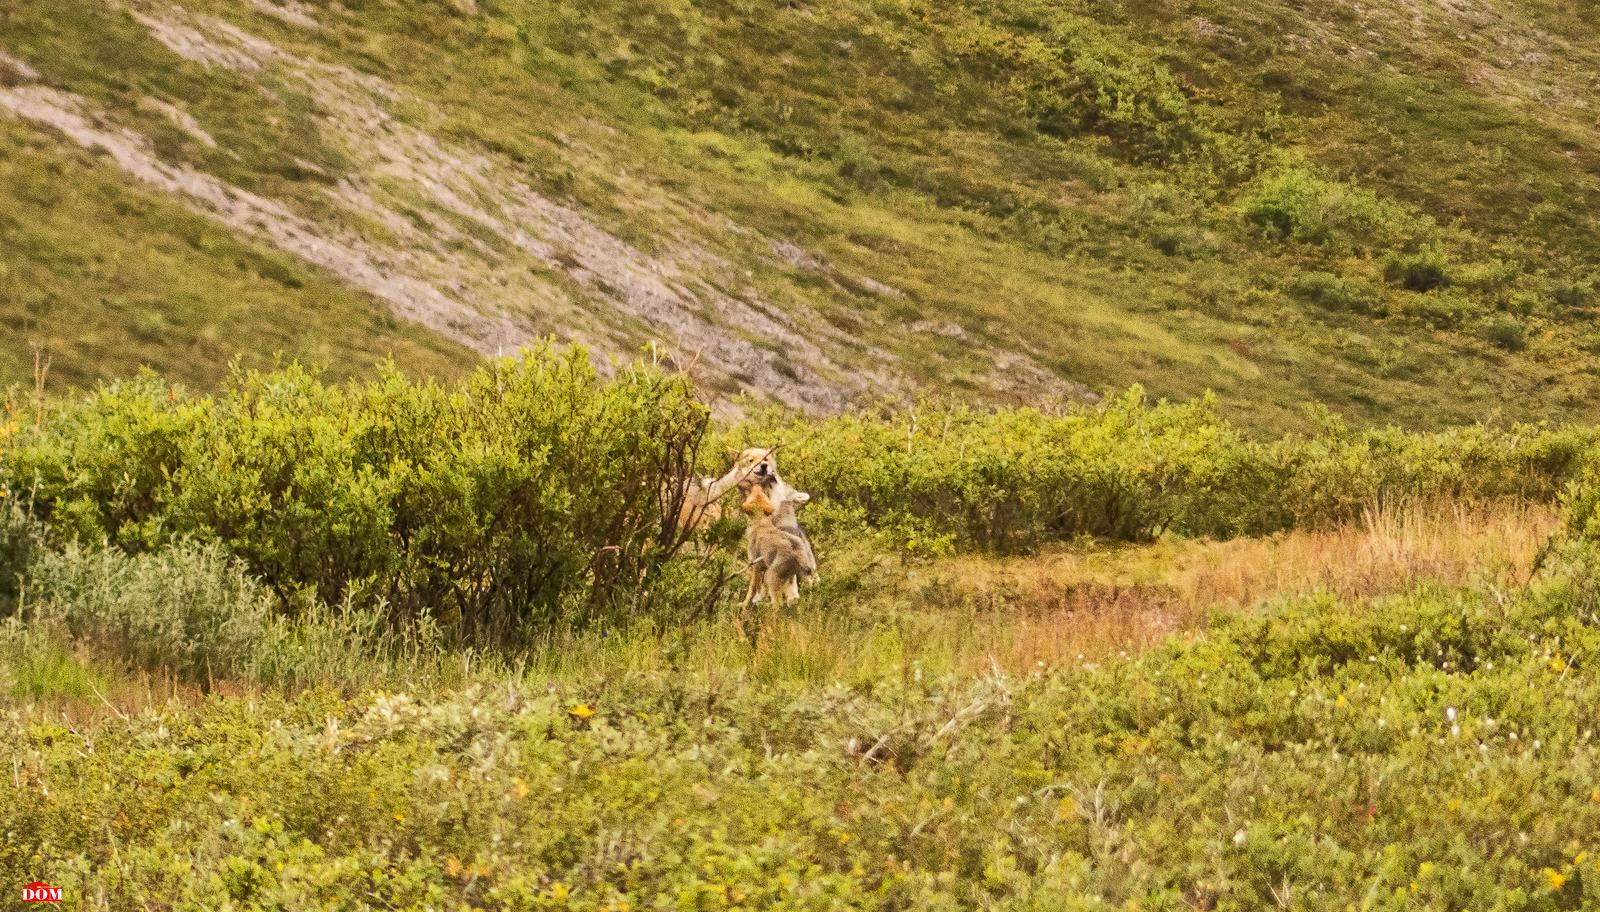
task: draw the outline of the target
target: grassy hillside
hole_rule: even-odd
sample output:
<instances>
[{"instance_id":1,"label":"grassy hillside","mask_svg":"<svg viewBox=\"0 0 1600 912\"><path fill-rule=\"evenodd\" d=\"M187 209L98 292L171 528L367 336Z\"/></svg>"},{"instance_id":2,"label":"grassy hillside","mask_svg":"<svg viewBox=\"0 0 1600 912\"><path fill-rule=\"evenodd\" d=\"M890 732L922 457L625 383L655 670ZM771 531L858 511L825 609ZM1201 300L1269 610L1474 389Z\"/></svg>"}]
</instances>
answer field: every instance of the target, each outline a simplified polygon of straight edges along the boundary
<instances>
[{"instance_id":1,"label":"grassy hillside","mask_svg":"<svg viewBox=\"0 0 1600 912\"><path fill-rule=\"evenodd\" d=\"M47 136L15 123L0 122L0 190L7 203L0 215L0 298L7 341L0 349L0 387L19 381L31 386L34 365L30 343L40 342L50 358L50 388L89 387L102 379L130 377L146 365L181 383L209 389L224 378L234 358L247 366L269 366L276 355L325 365L335 377L371 373L374 363L391 356L417 373L454 376L476 360L471 352L416 325L398 323L383 302L352 291L297 259L233 234L165 197L136 186L114 167L87 151L61 148Z\"/></svg>"},{"instance_id":2,"label":"grassy hillside","mask_svg":"<svg viewBox=\"0 0 1600 912\"><path fill-rule=\"evenodd\" d=\"M542 331L627 354L654 337L687 361L696 349L708 389L762 391L804 408L835 409L851 396L925 386L983 401L1059 399L1140 381L1157 394L1185 398L1215 388L1225 413L1254 428L1298 426L1300 403L1318 399L1357 421L1429 426L1485 418L1593 417L1592 288L1599 183L1588 97L1600 42L1582 4L1292 6L1288 4L986 3L533 3L493 0L401 4L205 0L184 7L3 0L1 49L38 74L37 84L81 95L111 123L149 136L154 157L279 203L346 247L436 290L422 305L396 292L391 307L483 352ZM359 360L371 344L323 334L326 357ZM65 300L96 301L94 281L76 275L58 292ZM182 364L181 343L150 349L159 367ZM39 137L40 156L70 157L70 143ZM393 120L380 135L357 122L374 110ZM25 306L13 290L3 304L19 320ZM111 235L115 220L94 220L85 231ZM138 318L106 315L131 336ZM60 259L46 248L23 263Z\"/></svg>"}]
</instances>

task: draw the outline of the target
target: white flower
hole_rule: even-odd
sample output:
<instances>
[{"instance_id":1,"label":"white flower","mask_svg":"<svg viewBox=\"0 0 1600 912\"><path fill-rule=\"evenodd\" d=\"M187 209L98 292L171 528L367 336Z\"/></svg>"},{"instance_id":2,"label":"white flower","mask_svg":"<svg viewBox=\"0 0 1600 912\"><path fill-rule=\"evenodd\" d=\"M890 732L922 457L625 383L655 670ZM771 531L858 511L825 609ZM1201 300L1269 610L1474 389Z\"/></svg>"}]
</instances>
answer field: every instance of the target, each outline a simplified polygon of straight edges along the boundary
<instances>
[{"instance_id":1,"label":"white flower","mask_svg":"<svg viewBox=\"0 0 1600 912\"><path fill-rule=\"evenodd\" d=\"M1452 722L1455 722L1458 713L1454 707L1448 707L1445 712L1448 720Z\"/></svg>"},{"instance_id":2,"label":"white flower","mask_svg":"<svg viewBox=\"0 0 1600 912\"><path fill-rule=\"evenodd\" d=\"M1233 841L1236 846L1243 846L1246 841L1246 834L1245 830L1241 828L1234 834Z\"/></svg>"}]
</instances>

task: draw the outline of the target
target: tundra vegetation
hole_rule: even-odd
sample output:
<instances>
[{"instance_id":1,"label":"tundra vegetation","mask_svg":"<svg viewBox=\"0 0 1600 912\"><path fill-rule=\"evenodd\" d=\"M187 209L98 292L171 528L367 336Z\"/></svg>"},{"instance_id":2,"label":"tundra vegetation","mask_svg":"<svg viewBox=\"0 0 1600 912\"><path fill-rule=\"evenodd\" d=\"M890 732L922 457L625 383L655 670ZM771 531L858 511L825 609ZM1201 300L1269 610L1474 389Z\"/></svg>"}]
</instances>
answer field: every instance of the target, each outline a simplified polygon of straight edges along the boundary
<instances>
[{"instance_id":1,"label":"tundra vegetation","mask_svg":"<svg viewBox=\"0 0 1600 912\"><path fill-rule=\"evenodd\" d=\"M13 390L0 436L0 871L7 882L61 885L74 907L99 909L1210 908L1576 909L1600 905L1600 586L1600 479L1593 428L1549 425L1355 431L1325 412L1308 418L1315 432L1261 440L1238 430L1207 401L1153 402L1139 392L1059 412L883 402L830 420L760 411L717 425L683 377L636 365L599 379L582 353L544 349L489 364L455 381L411 381L391 366L337 384L301 368L237 372L214 393L191 392L150 375L39 404ZM823 564L822 579L749 643L734 631L743 582L739 522L724 519L685 541L661 482L677 473L719 474L728 446L781 442L783 477L812 496L802 513Z\"/></svg>"},{"instance_id":2,"label":"tundra vegetation","mask_svg":"<svg viewBox=\"0 0 1600 912\"><path fill-rule=\"evenodd\" d=\"M1114 392L1141 383L1155 396L1184 402L1215 390L1218 412L1243 429L1316 431L1298 406L1322 401L1355 425L1436 428L1482 421L1594 420L1596 413L1595 263L1600 197L1591 97L1600 48L1593 11L1577 3L1361 3L971 0L961 2L533 0L192 0L180 10L148 0L0 0L0 90L71 92L111 129L143 135L155 160L257 195L327 233L381 248L391 269L432 257L461 264L454 284L518 288L539 307L601 315L591 337L626 361L655 333L617 312L617 288L571 269L572 250L525 264L503 228L461 214L475 198L437 199L404 173L450 166L450 157L354 148L348 106L288 75L286 59L369 88L374 115L497 169L706 287L773 314L828 351L831 383L888 373L904 384L988 404L1031 402L1042 375ZM108 157L22 119L0 119L0 324L52 348L56 379L85 387L150 366L197 389L215 390L235 357L265 369L276 351L329 364L334 376L361 374L387 350L409 371L454 374L476 358L310 264L128 179ZM254 69L204 57L202 19L245 36L265 62ZM0 384L29 378L28 351L0 350ZM340 206L354 195L384 202L391 219ZM803 368L764 348L779 371Z\"/></svg>"}]
</instances>

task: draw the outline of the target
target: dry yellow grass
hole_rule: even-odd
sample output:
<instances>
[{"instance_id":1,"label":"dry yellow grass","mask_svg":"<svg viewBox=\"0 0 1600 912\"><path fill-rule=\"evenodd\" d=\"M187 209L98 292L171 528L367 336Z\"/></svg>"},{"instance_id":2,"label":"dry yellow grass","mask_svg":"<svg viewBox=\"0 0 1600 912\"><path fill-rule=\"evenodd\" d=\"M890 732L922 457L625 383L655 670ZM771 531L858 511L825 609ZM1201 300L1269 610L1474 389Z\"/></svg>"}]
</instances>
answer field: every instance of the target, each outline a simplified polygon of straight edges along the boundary
<instances>
[{"instance_id":1,"label":"dry yellow grass","mask_svg":"<svg viewBox=\"0 0 1600 912\"><path fill-rule=\"evenodd\" d=\"M869 550L823 555L825 571L838 578L859 574L860 586L806 593L798 607L768 620L754 653L726 619L687 626L554 632L545 644L515 661L481 662L476 674L621 680L638 675L685 673L712 689L739 678L849 682L901 675L910 678L1000 671L1016 677L1061 664L1114 661L1153 646L1170 636L1201 637L1213 610L1247 611L1274 600L1327 592L1358 611L1365 601L1432 582L1448 585L1481 583L1507 589L1527 583L1539 550L1559 527L1559 516L1547 506L1433 504L1373 511L1355 526L1222 542L1165 539L1149 545L1079 548L1035 557L1001 560L966 555L908 567ZM200 699L200 688L146 675L118 673L79 649L77 664L107 672L38 703L50 716L64 712L74 721ZM231 682L216 682L217 689L234 696L250 691Z\"/></svg>"},{"instance_id":2,"label":"dry yellow grass","mask_svg":"<svg viewBox=\"0 0 1600 912\"><path fill-rule=\"evenodd\" d=\"M859 589L805 594L798 607L766 621L755 654L726 621L602 638L592 631L557 634L529 659L536 674L620 679L675 668L709 682L746 676L770 680L853 681L892 675L936 677L949 673L1026 675L1057 664L1103 662L1133 655L1171 636L1202 636L1213 610L1244 611L1277 599L1329 592L1359 611L1363 602L1432 581L1449 586L1479 582L1508 589L1528 581L1537 554L1561 521L1549 506L1468 506L1445 503L1380 509L1348 527L1221 542L1167 538L1149 545L1081 548L1028 558L951 557L910 567L865 549L822 555L824 571L835 579L859 574Z\"/></svg>"},{"instance_id":3,"label":"dry yellow grass","mask_svg":"<svg viewBox=\"0 0 1600 912\"><path fill-rule=\"evenodd\" d=\"M1245 610L1268 600L1326 592L1352 604L1411 588L1426 580L1454 586L1479 581L1503 587L1526 583L1539 550L1559 526L1559 516L1545 505L1500 505L1476 507L1449 503L1369 510L1361 524L1321 531L1299 531L1263 538L1213 542L1165 539L1148 546L1067 552L1005 562L966 557L944 561L907 581L912 605L941 614L965 609L973 613L976 660L1018 670L1045 664L1113 657L1150 647L1168 635L1199 633L1212 609Z\"/></svg>"}]
</instances>

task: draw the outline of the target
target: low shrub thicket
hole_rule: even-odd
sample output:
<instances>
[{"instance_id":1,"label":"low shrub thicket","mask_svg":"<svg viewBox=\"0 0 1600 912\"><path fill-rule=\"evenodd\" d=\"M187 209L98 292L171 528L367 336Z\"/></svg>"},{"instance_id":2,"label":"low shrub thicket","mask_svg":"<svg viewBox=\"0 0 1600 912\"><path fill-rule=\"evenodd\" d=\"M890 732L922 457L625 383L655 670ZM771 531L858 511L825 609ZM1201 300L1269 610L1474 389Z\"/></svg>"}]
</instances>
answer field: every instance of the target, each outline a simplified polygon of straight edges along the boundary
<instances>
[{"instance_id":1,"label":"low shrub thicket","mask_svg":"<svg viewBox=\"0 0 1600 912\"><path fill-rule=\"evenodd\" d=\"M864 412L818 421L774 414L758 415L726 432L732 446L783 443L780 465L786 477L814 496L806 518L821 531L865 526L893 533L913 547L942 544L1012 552L1084 534L1142 541L1169 529L1185 534L1223 537L1342 523L1387 500L1448 498L1466 502L1496 498L1554 499L1587 459L1597 439L1593 428L1520 426L1502 430L1478 426L1415 434L1392 428L1354 432L1325 410L1316 411L1319 432L1265 443L1250 440L1217 415L1209 401L1148 404L1138 389L1099 407L1055 417L1029 408L987 412L928 404L876 414Z\"/></svg>"},{"instance_id":2,"label":"low shrub thicket","mask_svg":"<svg viewBox=\"0 0 1600 912\"><path fill-rule=\"evenodd\" d=\"M641 369L625 370L613 382L600 381L581 350L561 354L541 348L520 361L500 360L453 386L409 382L389 367L375 381L332 387L298 366L268 374L242 373L217 397L192 398L152 377L103 387L83 400L61 404L44 429L4 453L10 479L27 479L58 540L113 543L135 553L158 548L181 536L220 544L288 604L384 603L400 619L427 612L458 614L467 633L505 635L562 616L582 617L662 596L658 570L684 542L670 480L692 468L709 416L684 380Z\"/></svg>"},{"instance_id":3,"label":"low shrub thicket","mask_svg":"<svg viewBox=\"0 0 1600 912\"><path fill-rule=\"evenodd\" d=\"M814 496L805 519L817 533L882 532L909 550L963 548L1010 554L1085 535L1139 541L1165 532L1222 537L1344 522L1385 501L1424 499L1554 498L1588 457L1596 432L1578 427L1459 428L1425 435L1384 428L1354 432L1323 410L1317 434L1253 442L1217 415L1210 400L1149 404L1138 387L1103 405L1054 416L1027 408L986 411L928 403L864 410L826 420L764 412L708 438L708 414L685 381L635 368L602 383L577 351L563 356L545 350L489 366L453 388L407 381L391 370L369 383L330 387L301 369L241 374L216 398L191 398L147 376L59 406L42 432L26 430L0 456L14 501L27 490L58 541L109 542L138 554L186 537L221 546L288 605L383 604L396 621L460 619L464 634L503 636L614 611L669 613L702 608L714 588L713 561L673 561L689 531L675 527L674 477L724 470L716 442L740 447L781 444L784 475Z\"/></svg>"},{"instance_id":4,"label":"low shrub thicket","mask_svg":"<svg viewBox=\"0 0 1600 912\"><path fill-rule=\"evenodd\" d=\"M52 714L1 716L0 876L13 883L43 879L98 907L638 909L673 908L1313 909L1404 908L1559 910L1600 904L1600 684L1588 659L1600 652L1595 600L1562 572L1513 593L1428 587L1361 608L1321 596L1215 622L1206 641L1170 645L1132 660L1050 669L1031 676L936 680L895 672L842 685L763 684L731 670L679 671L589 682L501 679L447 694L369 694L347 702L325 691L212 700L72 731Z\"/></svg>"},{"instance_id":5,"label":"low shrub thicket","mask_svg":"<svg viewBox=\"0 0 1600 912\"><path fill-rule=\"evenodd\" d=\"M21 590L27 569L45 549L45 529L18 500L0 484L0 493L5 495L0 501L0 617L9 615L13 610Z\"/></svg>"},{"instance_id":6,"label":"low shrub thicket","mask_svg":"<svg viewBox=\"0 0 1600 912\"><path fill-rule=\"evenodd\" d=\"M40 548L20 574L25 580L18 609L0 619L0 701L9 696L24 699L49 691L88 699L94 691L61 678L84 677L85 670L74 656L92 656L92 673L107 678L145 675L208 692L215 681L298 690L325 686L350 692L383 685L434 686L460 683L463 670L478 660L474 650L457 642L424 614L408 625L397 627L382 605L360 605L349 601L335 609L321 603L304 604L293 618L277 610L278 599L217 544L180 540L152 552L130 555L117 548L86 548L73 541L59 551Z\"/></svg>"}]
</instances>

